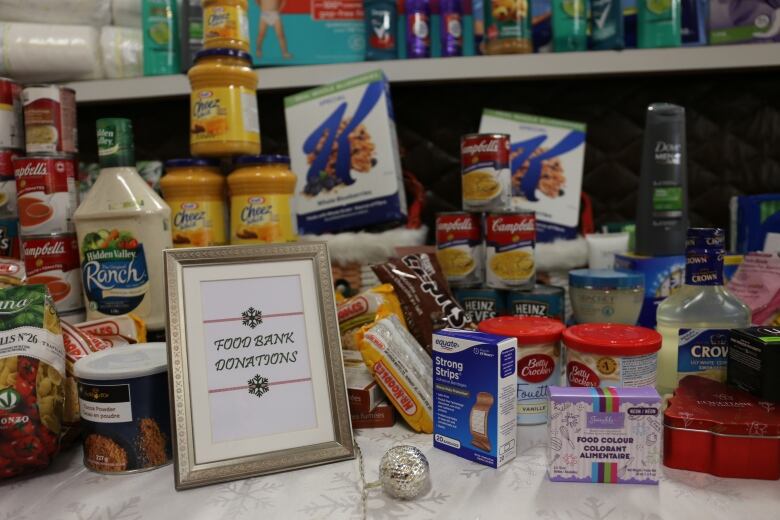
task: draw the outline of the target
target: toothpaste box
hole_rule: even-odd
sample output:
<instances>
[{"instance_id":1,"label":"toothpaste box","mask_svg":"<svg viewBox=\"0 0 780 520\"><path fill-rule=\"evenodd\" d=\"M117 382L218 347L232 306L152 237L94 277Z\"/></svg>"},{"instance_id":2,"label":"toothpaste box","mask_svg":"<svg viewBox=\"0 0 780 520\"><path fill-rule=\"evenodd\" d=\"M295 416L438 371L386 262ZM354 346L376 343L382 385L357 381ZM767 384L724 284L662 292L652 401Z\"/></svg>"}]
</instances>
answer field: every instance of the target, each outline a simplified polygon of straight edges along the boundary
<instances>
[{"instance_id":1,"label":"toothpaste box","mask_svg":"<svg viewBox=\"0 0 780 520\"><path fill-rule=\"evenodd\" d=\"M516 455L516 339L475 332L444 328L433 335L434 447L475 462L497 468L514 459Z\"/></svg>"},{"instance_id":2,"label":"toothpaste box","mask_svg":"<svg viewBox=\"0 0 780 520\"><path fill-rule=\"evenodd\" d=\"M362 0L249 0L249 25L250 49L255 65L297 65L363 61L365 56L364 10Z\"/></svg>"},{"instance_id":3,"label":"toothpaste box","mask_svg":"<svg viewBox=\"0 0 780 520\"><path fill-rule=\"evenodd\" d=\"M285 98L285 113L291 166L297 177L295 200L299 231L304 234L321 234L403 221L407 212L406 202L388 81L382 71L378 70L332 84L309 90Z\"/></svg>"},{"instance_id":4,"label":"toothpaste box","mask_svg":"<svg viewBox=\"0 0 780 520\"><path fill-rule=\"evenodd\" d=\"M780 11L776 0L711 0L709 8L709 32L711 45L742 43L763 43L780 42Z\"/></svg>"},{"instance_id":5,"label":"toothpaste box","mask_svg":"<svg viewBox=\"0 0 780 520\"><path fill-rule=\"evenodd\" d=\"M509 133L511 141L510 166L512 178L513 207L518 210L535 211L537 220L537 241L542 242L551 242L558 238L575 239L579 220L584 160L586 124L524 114L485 109L481 116L480 133Z\"/></svg>"},{"instance_id":6,"label":"toothpaste box","mask_svg":"<svg viewBox=\"0 0 780 520\"><path fill-rule=\"evenodd\" d=\"M548 455L548 471L550 480L558 482L614 483L629 484L658 484L659 462L662 456L662 441L663 435L660 396L653 387L628 388L568 387L550 386L549 390Z\"/></svg>"}]
</instances>

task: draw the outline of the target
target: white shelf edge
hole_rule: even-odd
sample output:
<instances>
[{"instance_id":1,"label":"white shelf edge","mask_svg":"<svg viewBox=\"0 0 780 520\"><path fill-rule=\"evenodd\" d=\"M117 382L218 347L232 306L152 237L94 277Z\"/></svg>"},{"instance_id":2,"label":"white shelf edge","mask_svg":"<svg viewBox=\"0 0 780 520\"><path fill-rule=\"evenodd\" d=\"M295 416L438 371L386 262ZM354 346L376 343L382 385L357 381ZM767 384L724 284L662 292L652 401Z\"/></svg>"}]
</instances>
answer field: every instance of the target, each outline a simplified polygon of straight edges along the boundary
<instances>
[{"instance_id":1,"label":"white shelf edge","mask_svg":"<svg viewBox=\"0 0 780 520\"><path fill-rule=\"evenodd\" d=\"M376 69L382 69L390 81L395 83L547 78L571 76L592 76L690 71L729 70L768 67L780 67L780 43L761 44L610 51L446 58L417 60L401 60L323 65L279 67L257 69L260 91L311 87L336 81ZM82 103L153 99L188 95L190 88L186 75L174 75L126 79L72 82L66 85L76 90L77 101Z\"/></svg>"}]
</instances>

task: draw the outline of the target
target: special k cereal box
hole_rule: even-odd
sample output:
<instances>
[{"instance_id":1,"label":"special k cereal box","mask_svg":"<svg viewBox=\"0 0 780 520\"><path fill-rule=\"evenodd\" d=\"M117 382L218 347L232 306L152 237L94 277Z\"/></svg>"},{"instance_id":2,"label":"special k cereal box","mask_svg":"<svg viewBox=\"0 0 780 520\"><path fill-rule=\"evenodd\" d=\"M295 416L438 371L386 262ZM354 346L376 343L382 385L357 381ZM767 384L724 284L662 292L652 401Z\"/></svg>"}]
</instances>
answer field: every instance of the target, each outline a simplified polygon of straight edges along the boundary
<instances>
[{"instance_id":1,"label":"special k cereal box","mask_svg":"<svg viewBox=\"0 0 780 520\"><path fill-rule=\"evenodd\" d=\"M512 182L513 210L535 211L537 218L537 241L550 242L558 238L571 239L576 237L580 211L580 201L582 186L586 125L582 123L488 109L484 109L482 115L479 133L504 133L510 135L510 169Z\"/></svg>"},{"instance_id":2,"label":"special k cereal box","mask_svg":"<svg viewBox=\"0 0 780 520\"><path fill-rule=\"evenodd\" d=\"M285 114L292 169L297 176L296 201L299 231L304 234L317 234L361 228L371 225L403 221L407 212L403 180L388 82L381 71L374 71L349 79L310 90L285 98Z\"/></svg>"}]
</instances>

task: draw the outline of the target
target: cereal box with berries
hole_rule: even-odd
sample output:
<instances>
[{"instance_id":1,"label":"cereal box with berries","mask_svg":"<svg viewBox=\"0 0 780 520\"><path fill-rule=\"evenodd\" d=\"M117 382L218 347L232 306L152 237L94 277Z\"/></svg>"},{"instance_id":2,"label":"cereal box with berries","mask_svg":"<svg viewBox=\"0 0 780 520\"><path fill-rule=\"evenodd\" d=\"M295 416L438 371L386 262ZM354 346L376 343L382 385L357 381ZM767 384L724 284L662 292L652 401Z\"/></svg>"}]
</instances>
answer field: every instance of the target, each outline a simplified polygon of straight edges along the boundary
<instances>
[{"instance_id":1,"label":"cereal box with berries","mask_svg":"<svg viewBox=\"0 0 780 520\"><path fill-rule=\"evenodd\" d=\"M559 239L572 239L576 237L580 210L580 201L582 186L586 125L582 123L548 118L525 114L486 109L483 112L479 131L510 134L510 166L514 209L537 212L537 241L550 242Z\"/></svg>"},{"instance_id":2,"label":"cereal box with berries","mask_svg":"<svg viewBox=\"0 0 780 520\"><path fill-rule=\"evenodd\" d=\"M306 91L285 98L285 111L291 167L298 178L295 197L299 231L304 234L318 234L343 231L381 224L403 221L407 212L402 173L388 82L382 71L373 71L356 77Z\"/></svg>"}]
</instances>

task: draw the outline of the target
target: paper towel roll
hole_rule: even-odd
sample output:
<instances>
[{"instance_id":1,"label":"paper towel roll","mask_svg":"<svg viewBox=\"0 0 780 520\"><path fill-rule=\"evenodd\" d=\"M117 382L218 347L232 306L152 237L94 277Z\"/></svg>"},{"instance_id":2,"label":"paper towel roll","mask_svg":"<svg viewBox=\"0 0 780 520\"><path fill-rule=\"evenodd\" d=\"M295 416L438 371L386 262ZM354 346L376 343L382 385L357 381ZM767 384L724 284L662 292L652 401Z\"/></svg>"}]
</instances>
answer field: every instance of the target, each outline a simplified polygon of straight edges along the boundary
<instances>
[{"instance_id":1,"label":"paper towel roll","mask_svg":"<svg viewBox=\"0 0 780 520\"><path fill-rule=\"evenodd\" d=\"M92 26L31 24L25 23L0 23L0 76L9 76L21 82L46 81L59 81L101 78L102 74L99 47L99 31Z\"/></svg>"},{"instance_id":2,"label":"paper towel roll","mask_svg":"<svg viewBox=\"0 0 780 520\"><path fill-rule=\"evenodd\" d=\"M113 0L111 7L113 24L117 26L140 28L142 27L142 0Z\"/></svg>"},{"instance_id":3,"label":"paper towel roll","mask_svg":"<svg viewBox=\"0 0 780 520\"><path fill-rule=\"evenodd\" d=\"M103 70L107 78L122 78L139 77L143 75L143 51L142 30L135 28L108 26L101 28L100 43Z\"/></svg>"},{"instance_id":4,"label":"paper towel roll","mask_svg":"<svg viewBox=\"0 0 780 520\"><path fill-rule=\"evenodd\" d=\"M110 24L111 16L111 0L0 0L0 18L4 21L61 24L91 25L99 27ZM135 3L139 4L139 13L141 0L136 0Z\"/></svg>"}]
</instances>

